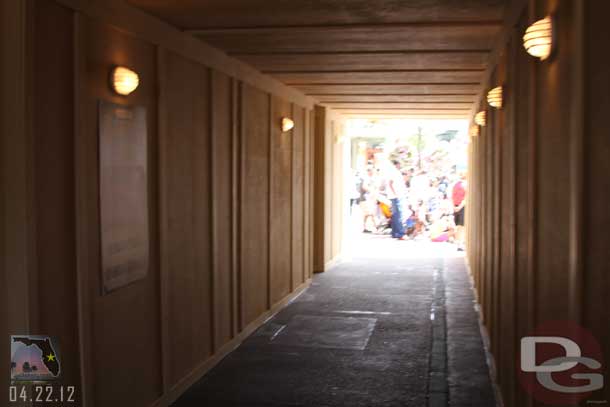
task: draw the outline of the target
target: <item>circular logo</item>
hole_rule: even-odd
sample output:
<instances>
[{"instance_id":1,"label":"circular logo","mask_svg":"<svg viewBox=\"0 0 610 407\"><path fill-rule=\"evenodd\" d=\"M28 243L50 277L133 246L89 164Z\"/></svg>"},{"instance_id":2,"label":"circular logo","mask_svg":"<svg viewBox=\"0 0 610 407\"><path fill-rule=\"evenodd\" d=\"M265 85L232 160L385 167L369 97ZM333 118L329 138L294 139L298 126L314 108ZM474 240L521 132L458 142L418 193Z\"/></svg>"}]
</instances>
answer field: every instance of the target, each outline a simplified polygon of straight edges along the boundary
<instances>
[{"instance_id":1,"label":"circular logo","mask_svg":"<svg viewBox=\"0 0 610 407\"><path fill-rule=\"evenodd\" d=\"M589 397L595 391L603 388L604 380L602 373L603 356L600 345L591 332L571 321L551 321L540 325L528 336L521 339L518 366L519 381L525 390L537 401L550 405L575 405Z\"/></svg>"}]
</instances>

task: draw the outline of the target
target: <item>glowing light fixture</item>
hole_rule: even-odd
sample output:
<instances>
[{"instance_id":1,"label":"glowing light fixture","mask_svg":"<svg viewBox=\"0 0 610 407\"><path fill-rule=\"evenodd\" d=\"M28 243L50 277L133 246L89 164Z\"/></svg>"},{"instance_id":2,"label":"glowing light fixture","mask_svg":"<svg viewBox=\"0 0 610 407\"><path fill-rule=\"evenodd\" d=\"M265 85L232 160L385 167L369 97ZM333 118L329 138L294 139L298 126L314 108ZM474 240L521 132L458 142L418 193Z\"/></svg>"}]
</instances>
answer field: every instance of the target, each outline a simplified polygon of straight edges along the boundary
<instances>
[{"instance_id":1,"label":"glowing light fixture","mask_svg":"<svg viewBox=\"0 0 610 407\"><path fill-rule=\"evenodd\" d=\"M502 108L503 104L503 87L502 89L501 85L490 90L487 95L487 100L490 106L491 106L498 109Z\"/></svg>"},{"instance_id":2,"label":"glowing light fixture","mask_svg":"<svg viewBox=\"0 0 610 407\"><path fill-rule=\"evenodd\" d=\"M294 128L294 122L292 119L284 117L283 119L282 117L281 127L283 132L287 132Z\"/></svg>"},{"instance_id":3,"label":"glowing light fixture","mask_svg":"<svg viewBox=\"0 0 610 407\"><path fill-rule=\"evenodd\" d=\"M470 128L469 133L471 137L477 137L479 134L479 127L475 125L472 125Z\"/></svg>"},{"instance_id":4,"label":"glowing light fixture","mask_svg":"<svg viewBox=\"0 0 610 407\"><path fill-rule=\"evenodd\" d=\"M553 17L548 16L543 19L537 21L528 27L523 37L523 41L524 47L529 54L542 60L546 59L551 55L553 48Z\"/></svg>"},{"instance_id":5,"label":"glowing light fixture","mask_svg":"<svg viewBox=\"0 0 610 407\"><path fill-rule=\"evenodd\" d=\"M111 84L113 89L117 94L126 96L130 94L138 87L139 83L139 77L137 73L125 67L118 66L113 69L111 75Z\"/></svg>"},{"instance_id":6,"label":"glowing light fixture","mask_svg":"<svg viewBox=\"0 0 610 407\"><path fill-rule=\"evenodd\" d=\"M484 110L477 113L474 118L474 122L478 125L483 127L486 126L486 110L485 112Z\"/></svg>"}]
</instances>

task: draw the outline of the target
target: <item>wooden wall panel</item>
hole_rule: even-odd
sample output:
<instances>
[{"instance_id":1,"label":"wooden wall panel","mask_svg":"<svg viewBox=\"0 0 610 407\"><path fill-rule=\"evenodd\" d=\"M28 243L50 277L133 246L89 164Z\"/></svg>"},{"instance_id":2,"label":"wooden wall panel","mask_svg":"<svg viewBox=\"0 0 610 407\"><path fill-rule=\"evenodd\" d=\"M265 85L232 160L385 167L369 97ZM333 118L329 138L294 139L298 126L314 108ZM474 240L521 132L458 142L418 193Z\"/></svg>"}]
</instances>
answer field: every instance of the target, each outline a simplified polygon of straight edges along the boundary
<instances>
[{"instance_id":1,"label":"wooden wall panel","mask_svg":"<svg viewBox=\"0 0 610 407\"><path fill-rule=\"evenodd\" d=\"M333 111L328 107L317 105L315 109L315 119L313 139L314 146L313 157L314 166L313 189L315 197L314 208L314 233L313 242L314 272L322 272L331 267L339 260L342 248L343 231L344 199L342 175L344 171L344 164L343 144L341 140L343 122L342 116Z\"/></svg>"},{"instance_id":2,"label":"wooden wall panel","mask_svg":"<svg viewBox=\"0 0 610 407\"><path fill-rule=\"evenodd\" d=\"M342 203L344 199L343 182L343 141L341 140L342 132L342 125L340 119L336 119L332 121L331 141L330 139L332 153L331 164L332 168L331 189L332 198L331 199L331 261L341 254L341 248L343 236L343 210L344 206Z\"/></svg>"},{"instance_id":3,"label":"wooden wall panel","mask_svg":"<svg viewBox=\"0 0 610 407\"><path fill-rule=\"evenodd\" d=\"M91 342L84 345L93 371L87 373L94 386L93 398L96 405L148 405L161 396L161 359L150 355L160 355L159 295L157 214L156 151L157 130L156 121L156 52L153 46L93 19L81 18L79 47L76 51L79 61L81 84L78 108L79 127L77 136L78 180L77 201L83 206L78 209L77 230L86 240L79 242L77 255L83 259L83 280L87 285L80 288L86 290L82 324L91 319ZM150 267L146 278L107 295L101 296L100 259L100 243L98 165L98 103L100 99L120 104L146 106L147 112L149 167ZM112 93L108 85L109 70L115 65L129 66L140 74L139 90L128 97L120 97ZM121 376L107 373L120 370Z\"/></svg>"},{"instance_id":4,"label":"wooden wall panel","mask_svg":"<svg viewBox=\"0 0 610 407\"><path fill-rule=\"evenodd\" d=\"M568 282L569 266L570 200L568 196L570 173L570 121L569 108L571 88L569 70L571 54L568 32L570 26L565 23L558 35L562 41L562 47L558 48L556 57L548 63L536 65L537 71L536 85L538 119L536 131L538 135L537 168L537 233L536 238L538 251L545 254L537 257L537 317L542 321L559 317L568 318L569 306L566 301L556 301L555 298L566 298L569 294ZM546 12L546 5L542 3L538 5L540 14ZM570 12L562 6L561 13ZM563 3L567 6L569 2Z\"/></svg>"},{"instance_id":5,"label":"wooden wall panel","mask_svg":"<svg viewBox=\"0 0 610 407\"><path fill-rule=\"evenodd\" d=\"M302 113L303 127L303 194L302 198L303 210L303 282L309 278L311 267L312 267L310 254L311 246L311 225L312 221L311 210L311 198L312 190L310 186L312 181L311 173L313 165L311 157L312 141L312 129L310 120L311 116L307 109L303 109ZM299 106L295 106L295 109L298 110Z\"/></svg>"},{"instance_id":6,"label":"wooden wall panel","mask_svg":"<svg viewBox=\"0 0 610 407\"><path fill-rule=\"evenodd\" d=\"M328 218L328 189L325 183L325 176L332 176L326 170L328 161L326 160L327 142L326 131L328 122L327 115L328 108L317 105L315 108L313 138L313 159L314 167L312 184L313 190L313 200L312 204L313 214L313 257L314 261L313 268L314 272L323 272L326 260L327 246L330 241L327 235L328 229L324 227Z\"/></svg>"},{"instance_id":7,"label":"wooden wall panel","mask_svg":"<svg viewBox=\"0 0 610 407\"><path fill-rule=\"evenodd\" d=\"M513 89L514 109L513 124L515 139L515 177L516 181L515 218L515 251L514 255L516 288L515 304L517 317L514 340L529 335L534 323L534 309L530 294L534 288L531 283L533 274L530 265L532 237L531 215L533 207L533 194L531 190L531 180L533 176L532 155L534 150L533 145L535 134L530 131L532 127L532 99L531 88L533 67L534 61L525 53L516 51L513 62L515 69L513 76ZM517 405L527 405L527 397L525 392L517 390L512 396L505 391L505 397ZM523 33L527 26L527 14L523 13L520 17L516 32Z\"/></svg>"},{"instance_id":8,"label":"wooden wall panel","mask_svg":"<svg viewBox=\"0 0 610 407\"><path fill-rule=\"evenodd\" d=\"M171 383L176 383L212 353L211 323L212 289L211 285L210 242L210 143L208 106L209 100L209 70L174 54L168 52L164 93L166 104L167 139L164 145L167 162L163 164L166 171L164 189L167 196L167 245L169 284L169 303L171 363Z\"/></svg>"},{"instance_id":9,"label":"wooden wall panel","mask_svg":"<svg viewBox=\"0 0 610 407\"><path fill-rule=\"evenodd\" d=\"M292 110L292 116L295 122L295 126L292 132L292 247L291 251L292 255L292 276L291 280L292 284L291 290L293 290L305 281L304 269L305 247L305 231L304 227L305 215L305 202L306 198L305 189L305 150L306 114L306 110L297 106L293 105Z\"/></svg>"},{"instance_id":10,"label":"wooden wall panel","mask_svg":"<svg viewBox=\"0 0 610 407\"><path fill-rule=\"evenodd\" d=\"M316 115L317 109L313 109L307 112L308 133L307 131L308 153L306 163L308 171L307 172L309 179L307 184L308 188L307 192L309 207L307 212L308 218L307 224L308 228L308 237L307 242L309 249L307 252L307 277L312 278L315 268L315 221L315 209L317 194L315 186L317 164L315 160L316 155L317 141L315 133L316 131Z\"/></svg>"},{"instance_id":11,"label":"wooden wall panel","mask_svg":"<svg viewBox=\"0 0 610 407\"><path fill-rule=\"evenodd\" d=\"M32 145L32 136L29 125L31 121L27 91L30 79L28 66L32 61L27 47L32 31L26 2L2 1L0 7L0 228L0 348L5 350L0 354L0 364L8 367L10 359L10 341L9 336L17 332L27 332L35 328L33 318L38 311L34 302L36 286L32 280L35 276L35 266L36 260L32 246L33 232L34 199L32 192L32 173L34 169ZM0 380L4 385L0 387L0 400L9 400L10 369L4 369L0 374Z\"/></svg>"},{"instance_id":12,"label":"wooden wall panel","mask_svg":"<svg viewBox=\"0 0 610 407\"><path fill-rule=\"evenodd\" d=\"M501 343L502 351L500 356L501 374L504 392L507 396L506 401L508 405L515 405L513 397L517 378L517 370L514 362L517 358L518 352L516 337L516 282L515 255L515 224L516 220L515 181L516 166L515 151L515 125L516 111L518 103L514 96L517 85L516 68L518 61L516 56L521 50L521 44L513 39L509 42L506 52L506 65L504 82L513 84L513 95L507 93L507 102L504 111L504 131L501 136L500 151L501 180L500 193L502 205L500 209L500 229L501 235L500 246L499 285L502 291L499 308L499 317L502 321L501 335L502 339Z\"/></svg>"},{"instance_id":13,"label":"wooden wall panel","mask_svg":"<svg viewBox=\"0 0 610 407\"><path fill-rule=\"evenodd\" d=\"M292 191L292 147L294 130L282 132L280 124L283 117L292 117L292 109L291 104L276 97L272 98L270 127L271 131L270 180L270 294L270 306L276 303L291 291L291 285L292 229L291 225L292 219L291 211Z\"/></svg>"},{"instance_id":14,"label":"wooden wall panel","mask_svg":"<svg viewBox=\"0 0 610 407\"><path fill-rule=\"evenodd\" d=\"M31 270L19 282L30 295L10 299L9 308L23 303L23 322L2 313L2 327L24 323L39 332L59 335L64 353L64 374L69 384L80 384L86 392L82 404L100 406L167 405L288 299L311 276L313 236L312 150L311 100L208 49L181 43L175 33L156 42L166 30L144 18L134 17L138 27L129 27L118 3L107 9L99 3L62 1L27 1L22 10L26 16L32 4L33 18L28 23L32 56L32 143L24 139L24 153L32 154L32 173L21 175L36 182L21 186L37 217L23 229L37 231L23 236L23 248L33 248ZM101 296L100 257L98 100L146 107L148 137L150 268L147 278ZM140 75L140 86L127 98L111 92L107 76L114 65L128 66ZM280 116L293 116L297 127L290 133L279 133ZM228 64L225 71L211 71L202 60L204 54L215 58L210 65ZM278 217L269 217L269 209L277 209ZM239 83L234 76L252 82L256 84ZM11 245L3 240L3 252Z\"/></svg>"},{"instance_id":15,"label":"wooden wall panel","mask_svg":"<svg viewBox=\"0 0 610 407\"><path fill-rule=\"evenodd\" d=\"M242 313L242 329L268 309L268 292L269 286L268 275L269 255L269 150L270 122L264 118L270 117L270 103L268 94L242 83L241 113L241 137L242 143L241 150L242 170L241 174L240 243L240 290Z\"/></svg>"},{"instance_id":16,"label":"wooden wall panel","mask_svg":"<svg viewBox=\"0 0 610 407\"><path fill-rule=\"evenodd\" d=\"M231 226L233 218L232 179L232 153L233 149L232 130L232 83L229 77L217 71L212 71L212 120L213 126L211 138L212 144L213 180L212 199L213 205L213 233L214 285L213 289L214 303L214 342L216 350L231 339L233 318L232 313L232 286L233 282L232 273L232 230Z\"/></svg>"},{"instance_id":17,"label":"wooden wall panel","mask_svg":"<svg viewBox=\"0 0 610 407\"><path fill-rule=\"evenodd\" d=\"M324 134L324 150L325 154L323 158L324 162L324 208L325 214L324 247L324 266L330 263L334 256L333 244L336 231L334 228L334 213L335 209L334 202L335 195L334 184L336 176L336 169L334 164L336 161L334 144L335 130L335 121L332 115L332 111L329 110L326 117L326 126Z\"/></svg>"},{"instance_id":18,"label":"wooden wall panel","mask_svg":"<svg viewBox=\"0 0 610 407\"><path fill-rule=\"evenodd\" d=\"M62 381L66 386L79 382L79 361L76 289L75 244L74 125L73 17L71 11L51 2L37 2L35 7L34 63L44 64L47 68L34 70L34 120L33 133L34 143L36 218L36 242L38 269L38 323L35 332L56 336L64 350L62 354ZM57 43L69 45L57 48Z\"/></svg>"},{"instance_id":19,"label":"wooden wall panel","mask_svg":"<svg viewBox=\"0 0 610 407\"><path fill-rule=\"evenodd\" d=\"M601 2L587 2L585 11L587 24L585 35L587 76L585 86L586 97L584 101L586 108L586 119L584 153L586 160L584 165L583 188L584 207L583 236L584 277L583 288L584 295L583 324L591 330L603 348L605 357L604 365L605 389L592 396L592 400L610 400L610 387L607 383L610 377L610 333L608 329L610 318L610 280L609 265L610 241L607 236L610 225L610 212L608 208L610 197L610 141L607 130L607 122L610 111L610 75L610 60L607 53L597 52L607 46L610 30L604 10L605 5Z\"/></svg>"},{"instance_id":20,"label":"wooden wall panel","mask_svg":"<svg viewBox=\"0 0 610 407\"><path fill-rule=\"evenodd\" d=\"M523 9L515 13L516 24L510 24L506 47L499 49L495 76L491 76L490 85L504 84L504 109L493 112L484 131L472 148L472 179L476 182L475 210L483 211L483 216L470 218L469 257L492 346L497 374L505 405L539 405L517 384L517 354L520 338L530 334L537 325L550 321L570 320L594 331L599 340L607 346L607 294L608 285L607 270L607 249L601 236L606 228L606 211L601 203L607 201L606 184L597 174L607 173L608 138L595 133L607 114L607 96L601 94L608 67L607 57L601 54L595 59L582 46L598 49L602 43L588 45L592 37L599 40L604 18L599 17L596 29L587 22L599 15L589 11L596 7L584 2L542 0L523 3ZM553 11L557 19L557 51L548 61L540 62L523 51L521 36L529 24ZM601 393L591 400L608 399L607 394ZM582 61L582 54L590 56L588 61ZM589 31L585 36L582 30L586 26ZM585 18L582 10L589 10Z\"/></svg>"}]
</instances>

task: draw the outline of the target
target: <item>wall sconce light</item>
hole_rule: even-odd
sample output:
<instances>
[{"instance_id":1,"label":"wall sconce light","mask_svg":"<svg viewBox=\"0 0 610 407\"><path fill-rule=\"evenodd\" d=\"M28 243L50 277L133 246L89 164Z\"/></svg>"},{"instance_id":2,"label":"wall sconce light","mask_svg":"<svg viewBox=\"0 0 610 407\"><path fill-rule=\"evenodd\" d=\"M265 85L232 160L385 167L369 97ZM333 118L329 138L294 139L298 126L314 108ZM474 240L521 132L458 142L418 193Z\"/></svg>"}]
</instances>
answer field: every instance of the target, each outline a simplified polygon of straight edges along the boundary
<instances>
[{"instance_id":1,"label":"wall sconce light","mask_svg":"<svg viewBox=\"0 0 610 407\"><path fill-rule=\"evenodd\" d=\"M491 106L498 109L502 108L503 104L503 89L501 85L490 90L487 95L487 100L490 106Z\"/></svg>"},{"instance_id":2,"label":"wall sconce light","mask_svg":"<svg viewBox=\"0 0 610 407\"><path fill-rule=\"evenodd\" d=\"M483 127L486 126L486 110L485 112L484 110L477 113L474 118L474 122L478 125Z\"/></svg>"},{"instance_id":3,"label":"wall sconce light","mask_svg":"<svg viewBox=\"0 0 610 407\"><path fill-rule=\"evenodd\" d=\"M283 118L282 119L281 126L282 132L287 132L294 128L294 122L292 119L285 117Z\"/></svg>"},{"instance_id":4,"label":"wall sconce light","mask_svg":"<svg viewBox=\"0 0 610 407\"><path fill-rule=\"evenodd\" d=\"M471 137L477 137L479 134L479 127L475 125L473 125L470 127L469 134Z\"/></svg>"},{"instance_id":5,"label":"wall sconce light","mask_svg":"<svg viewBox=\"0 0 610 407\"><path fill-rule=\"evenodd\" d=\"M137 73L125 67L117 66L112 70L111 75L111 84L112 88L117 94L126 96L130 94L138 87L139 83L139 77Z\"/></svg>"},{"instance_id":6,"label":"wall sconce light","mask_svg":"<svg viewBox=\"0 0 610 407\"><path fill-rule=\"evenodd\" d=\"M529 54L542 60L547 59L552 54L554 39L554 20L552 16L548 16L543 19L537 21L528 27L523 37L523 43L524 47Z\"/></svg>"}]
</instances>

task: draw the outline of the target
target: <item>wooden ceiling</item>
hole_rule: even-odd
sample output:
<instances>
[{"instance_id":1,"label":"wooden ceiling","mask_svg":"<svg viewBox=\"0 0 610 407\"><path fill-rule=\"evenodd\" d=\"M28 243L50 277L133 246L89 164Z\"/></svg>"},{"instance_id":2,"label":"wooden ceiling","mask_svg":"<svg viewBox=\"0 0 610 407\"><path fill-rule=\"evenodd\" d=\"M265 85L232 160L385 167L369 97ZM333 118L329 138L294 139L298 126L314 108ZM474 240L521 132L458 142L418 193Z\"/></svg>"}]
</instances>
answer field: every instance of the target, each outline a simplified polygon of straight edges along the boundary
<instances>
[{"instance_id":1,"label":"wooden ceiling","mask_svg":"<svg viewBox=\"0 0 610 407\"><path fill-rule=\"evenodd\" d=\"M443 117L467 117L481 88L490 53L500 33L507 0L127 0L133 5L158 17L270 75L344 114L366 117L382 116Z\"/></svg>"}]
</instances>

